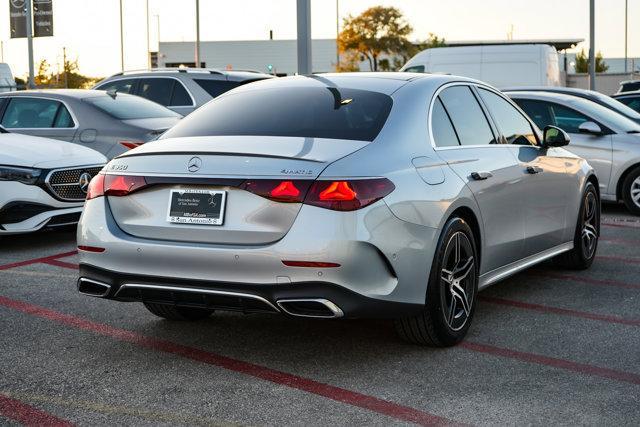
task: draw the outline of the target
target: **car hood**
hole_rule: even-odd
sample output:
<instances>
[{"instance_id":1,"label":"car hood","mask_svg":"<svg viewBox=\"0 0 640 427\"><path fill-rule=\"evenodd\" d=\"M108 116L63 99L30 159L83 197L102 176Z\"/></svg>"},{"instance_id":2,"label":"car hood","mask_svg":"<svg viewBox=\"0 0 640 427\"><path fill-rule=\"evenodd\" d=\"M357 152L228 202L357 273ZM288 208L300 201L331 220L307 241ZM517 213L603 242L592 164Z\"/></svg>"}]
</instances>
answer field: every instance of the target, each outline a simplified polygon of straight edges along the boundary
<instances>
[{"instance_id":1,"label":"car hood","mask_svg":"<svg viewBox=\"0 0 640 427\"><path fill-rule=\"evenodd\" d=\"M0 137L0 164L16 166L48 168L59 168L86 165L103 164L108 161L104 156L95 150L72 143L58 140L13 133L2 133Z\"/></svg>"}]
</instances>

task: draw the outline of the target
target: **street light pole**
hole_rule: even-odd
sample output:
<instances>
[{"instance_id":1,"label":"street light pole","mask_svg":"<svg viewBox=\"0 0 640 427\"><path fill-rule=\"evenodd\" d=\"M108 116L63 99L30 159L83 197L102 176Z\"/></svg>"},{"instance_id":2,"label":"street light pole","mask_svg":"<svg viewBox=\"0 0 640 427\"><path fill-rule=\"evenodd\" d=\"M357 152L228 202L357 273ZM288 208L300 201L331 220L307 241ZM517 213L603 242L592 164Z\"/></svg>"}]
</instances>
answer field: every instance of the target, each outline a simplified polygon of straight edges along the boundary
<instances>
[{"instance_id":1,"label":"street light pole","mask_svg":"<svg viewBox=\"0 0 640 427\"><path fill-rule=\"evenodd\" d=\"M624 65L624 69L625 75L628 71L628 63L627 65L628 59L628 0L625 0L625 44L624 51L625 49L624 61L625 61Z\"/></svg>"},{"instance_id":2,"label":"street light pole","mask_svg":"<svg viewBox=\"0 0 640 427\"><path fill-rule=\"evenodd\" d=\"M590 90L596 90L596 80L595 82L596 74L595 47L595 0L590 0L590 37L589 60L589 86Z\"/></svg>"},{"instance_id":3,"label":"street light pole","mask_svg":"<svg viewBox=\"0 0 640 427\"><path fill-rule=\"evenodd\" d=\"M195 66L196 68L200 68L200 21L199 4L199 0L195 0L196 4L196 33L195 56Z\"/></svg>"},{"instance_id":4,"label":"street light pole","mask_svg":"<svg viewBox=\"0 0 640 427\"><path fill-rule=\"evenodd\" d=\"M119 1L120 24L120 54L121 70L123 73L125 69L124 66L124 41L123 20L123 0Z\"/></svg>"},{"instance_id":5,"label":"street light pole","mask_svg":"<svg viewBox=\"0 0 640 427\"><path fill-rule=\"evenodd\" d=\"M336 0L336 70L339 70L340 64L340 55L338 42L339 38L339 32L340 34L339 27L339 0Z\"/></svg>"},{"instance_id":6,"label":"street light pole","mask_svg":"<svg viewBox=\"0 0 640 427\"><path fill-rule=\"evenodd\" d=\"M33 43L32 13L32 4L31 0L25 0L26 14L26 30L27 34L28 56L28 68L29 73L27 85L28 88L31 89L35 88L34 73Z\"/></svg>"},{"instance_id":7,"label":"street light pole","mask_svg":"<svg viewBox=\"0 0 640 427\"><path fill-rule=\"evenodd\" d=\"M149 15L149 0L146 0L146 8L145 12L146 22L146 32L147 54L147 66L150 70L151 66L150 49L150 36Z\"/></svg>"},{"instance_id":8,"label":"street light pole","mask_svg":"<svg viewBox=\"0 0 640 427\"><path fill-rule=\"evenodd\" d=\"M311 30L311 17L310 0L297 0L297 56L298 74L308 74L312 73Z\"/></svg>"}]
</instances>

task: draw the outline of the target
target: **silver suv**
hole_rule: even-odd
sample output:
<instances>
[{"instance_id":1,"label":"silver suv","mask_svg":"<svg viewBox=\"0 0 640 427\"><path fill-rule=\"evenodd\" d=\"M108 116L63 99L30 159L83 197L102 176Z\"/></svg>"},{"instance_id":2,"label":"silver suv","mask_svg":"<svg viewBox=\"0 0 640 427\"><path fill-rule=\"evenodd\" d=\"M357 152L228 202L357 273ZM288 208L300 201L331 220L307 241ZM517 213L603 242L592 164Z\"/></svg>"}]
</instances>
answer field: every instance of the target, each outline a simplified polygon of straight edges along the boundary
<instances>
[{"instance_id":1,"label":"silver suv","mask_svg":"<svg viewBox=\"0 0 640 427\"><path fill-rule=\"evenodd\" d=\"M161 68L141 71L130 71L116 74L101 81L92 89L97 89L131 94L143 97L160 104L182 115L187 115L210 100L235 87L248 83L273 77L272 75L251 71L223 71L215 69L175 68Z\"/></svg>"}]
</instances>

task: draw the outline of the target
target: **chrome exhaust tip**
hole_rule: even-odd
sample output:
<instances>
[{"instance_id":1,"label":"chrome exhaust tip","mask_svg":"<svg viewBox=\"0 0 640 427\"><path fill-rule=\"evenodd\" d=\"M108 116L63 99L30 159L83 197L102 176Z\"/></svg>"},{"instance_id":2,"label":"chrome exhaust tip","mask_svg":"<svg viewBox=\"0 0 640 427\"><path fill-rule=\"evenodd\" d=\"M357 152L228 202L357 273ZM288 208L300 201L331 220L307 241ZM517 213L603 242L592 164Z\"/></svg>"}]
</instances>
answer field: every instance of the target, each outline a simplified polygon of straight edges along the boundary
<instances>
[{"instance_id":1,"label":"chrome exhaust tip","mask_svg":"<svg viewBox=\"0 0 640 427\"><path fill-rule=\"evenodd\" d=\"M315 318L339 318L344 316L343 311L334 303L326 299L283 299L276 302L282 311L292 316Z\"/></svg>"},{"instance_id":2,"label":"chrome exhaust tip","mask_svg":"<svg viewBox=\"0 0 640 427\"><path fill-rule=\"evenodd\" d=\"M108 295L110 291L111 287L110 285L105 283L90 279L84 278L79 278L77 284L78 292L85 295L102 298Z\"/></svg>"}]
</instances>

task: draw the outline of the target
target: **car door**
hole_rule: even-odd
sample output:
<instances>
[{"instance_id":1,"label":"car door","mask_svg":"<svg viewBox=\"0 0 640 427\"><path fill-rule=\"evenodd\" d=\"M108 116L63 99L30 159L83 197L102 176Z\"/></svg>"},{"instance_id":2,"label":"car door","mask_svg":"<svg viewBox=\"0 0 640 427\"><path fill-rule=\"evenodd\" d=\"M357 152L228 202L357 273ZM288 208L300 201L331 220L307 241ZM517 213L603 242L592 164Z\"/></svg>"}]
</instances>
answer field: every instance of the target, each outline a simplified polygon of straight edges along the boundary
<instances>
[{"instance_id":1,"label":"car door","mask_svg":"<svg viewBox=\"0 0 640 427\"><path fill-rule=\"evenodd\" d=\"M599 181L601 193L606 194L611 177L612 165L612 136L606 132L600 135L586 134L580 132L579 127L583 122L591 121L599 124L602 129L607 129L595 120L567 106L548 101L517 98L513 100L528 114L538 127L542 129L548 125L558 126L570 135L571 142L565 149L587 160L595 170Z\"/></svg>"},{"instance_id":2,"label":"car door","mask_svg":"<svg viewBox=\"0 0 640 427\"><path fill-rule=\"evenodd\" d=\"M529 120L503 96L487 88L478 87L478 92L493 119L502 137L515 156L522 172L520 179L523 184L522 202L524 207L525 229L525 256L530 256L552 248L565 242L567 225L567 200L573 200L578 183L577 179L574 175L567 173L568 166L576 166L578 159L566 156L564 149L552 148L546 149L542 148L536 131Z\"/></svg>"},{"instance_id":3,"label":"car door","mask_svg":"<svg viewBox=\"0 0 640 427\"><path fill-rule=\"evenodd\" d=\"M78 127L70 111L65 104L57 100L47 98L31 97L9 97L8 103L4 109L0 123L4 127L9 130L20 133L63 140L71 142L73 139Z\"/></svg>"},{"instance_id":4,"label":"car door","mask_svg":"<svg viewBox=\"0 0 640 427\"><path fill-rule=\"evenodd\" d=\"M481 212L485 238L482 262L482 273L497 269L522 258L524 237L524 221L521 190L522 170L508 146L501 144L493 130L487 117L470 86L463 84L453 84L441 90L433 102L431 126L435 149L438 154L466 184L473 193Z\"/></svg>"}]
</instances>

